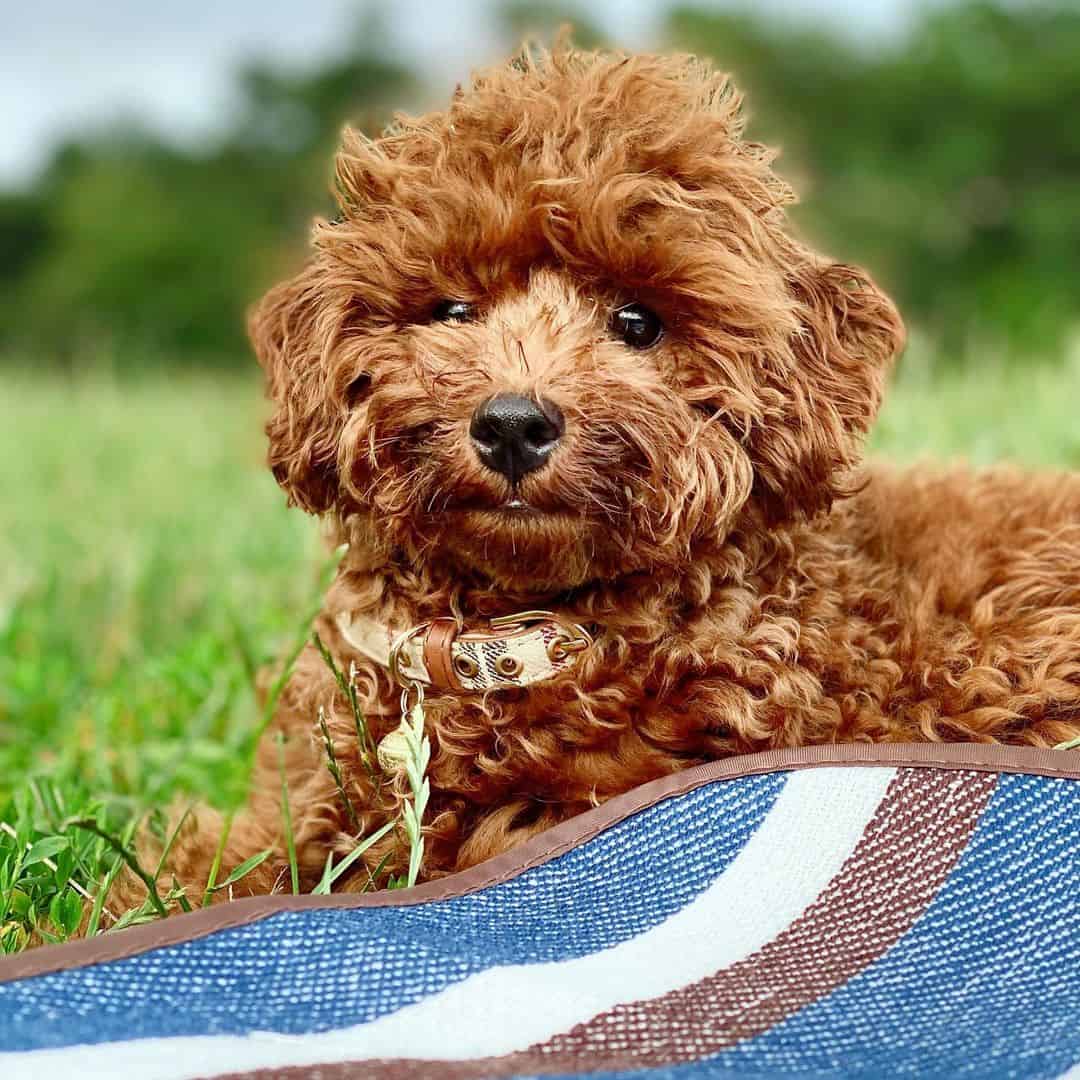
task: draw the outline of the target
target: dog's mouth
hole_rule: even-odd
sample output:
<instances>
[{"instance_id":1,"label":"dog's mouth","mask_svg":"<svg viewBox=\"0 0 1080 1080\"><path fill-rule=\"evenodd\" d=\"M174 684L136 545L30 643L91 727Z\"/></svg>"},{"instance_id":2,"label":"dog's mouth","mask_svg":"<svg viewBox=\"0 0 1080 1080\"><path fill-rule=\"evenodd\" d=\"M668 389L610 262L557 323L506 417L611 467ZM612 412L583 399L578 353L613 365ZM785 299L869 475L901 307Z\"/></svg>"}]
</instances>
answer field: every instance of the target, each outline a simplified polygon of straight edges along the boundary
<instances>
[{"instance_id":1,"label":"dog's mouth","mask_svg":"<svg viewBox=\"0 0 1080 1080\"><path fill-rule=\"evenodd\" d=\"M513 493L504 497L470 498L450 506L431 520L435 545L443 544L458 561L479 570L501 586L535 594L564 589L578 584L592 574L591 553L595 545L594 528L582 514L567 507L542 503L523 494Z\"/></svg>"},{"instance_id":2,"label":"dog's mouth","mask_svg":"<svg viewBox=\"0 0 1080 1080\"><path fill-rule=\"evenodd\" d=\"M521 521L572 516L566 509L541 506L518 495L513 495L501 500L469 500L451 504L446 508L447 512L482 516L493 519L503 519L511 521Z\"/></svg>"}]
</instances>

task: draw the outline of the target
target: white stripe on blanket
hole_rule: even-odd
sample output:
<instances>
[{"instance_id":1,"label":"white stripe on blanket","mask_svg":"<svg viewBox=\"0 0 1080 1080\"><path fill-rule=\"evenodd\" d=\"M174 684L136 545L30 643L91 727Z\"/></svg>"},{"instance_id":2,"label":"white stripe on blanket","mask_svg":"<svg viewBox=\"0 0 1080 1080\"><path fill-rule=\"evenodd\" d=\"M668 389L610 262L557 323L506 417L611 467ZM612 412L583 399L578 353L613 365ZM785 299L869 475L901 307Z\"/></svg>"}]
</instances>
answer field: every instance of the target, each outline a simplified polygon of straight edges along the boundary
<instances>
[{"instance_id":1,"label":"white stripe on blanket","mask_svg":"<svg viewBox=\"0 0 1080 1080\"><path fill-rule=\"evenodd\" d=\"M565 1031L623 1002L654 998L697 981L750 956L790 925L817 897L848 859L880 804L896 770L887 768L820 768L791 774L770 812L725 872L697 898L656 926L611 948L568 960L488 968L396 1012L350 1028L304 1035L186 1036L0 1054L0 1070L6 1079L73 1075L85 1080L127 1075L156 1080L182 1080L271 1067L301 1066L371 1058L465 1059L507 1054Z\"/></svg>"}]
</instances>

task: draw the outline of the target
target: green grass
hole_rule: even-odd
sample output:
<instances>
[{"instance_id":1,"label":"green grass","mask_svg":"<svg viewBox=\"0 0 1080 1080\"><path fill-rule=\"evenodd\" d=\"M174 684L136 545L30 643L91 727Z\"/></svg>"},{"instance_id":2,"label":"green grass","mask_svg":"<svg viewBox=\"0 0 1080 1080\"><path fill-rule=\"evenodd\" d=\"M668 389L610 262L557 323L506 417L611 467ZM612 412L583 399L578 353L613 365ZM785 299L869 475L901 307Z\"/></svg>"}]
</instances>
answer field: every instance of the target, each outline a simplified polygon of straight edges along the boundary
<instances>
[{"instance_id":1,"label":"green grass","mask_svg":"<svg viewBox=\"0 0 1080 1080\"><path fill-rule=\"evenodd\" d=\"M1076 422L1080 398L1080 342L1060 364L1022 365L990 350L973 354L963 370L936 377L932 374L933 356L916 340L903 359L871 440L871 450L878 456L904 461L962 458L977 466L1007 460L1034 466L1080 467L1080 423Z\"/></svg>"},{"instance_id":2,"label":"green grass","mask_svg":"<svg viewBox=\"0 0 1080 1080\"><path fill-rule=\"evenodd\" d=\"M243 800L249 759L261 717L252 690L252 672L293 644L317 593L319 569L326 559L314 522L285 508L283 496L261 463L261 402L256 377L226 381L190 377L124 382L90 378L77 382L4 376L0 385L5 420L0 426L0 724L0 816L18 835L0 831L0 945L19 947L34 920L47 933L58 929L42 919L69 874L90 895L116 859L104 841L60 823L76 817L97 819L117 833L146 807L169 805L176 798L199 797L229 810ZM19 850L30 840L61 836L70 846L49 855L57 870L22 859L18 885L11 876Z\"/></svg>"},{"instance_id":3,"label":"green grass","mask_svg":"<svg viewBox=\"0 0 1080 1080\"><path fill-rule=\"evenodd\" d=\"M30 936L61 939L70 934L118 864L116 843L127 844L136 821L149 809L202 798L228 811L241 804L261 716L252 691L253 671L294 646L317 597L326 555L315 523L286 505L262 463L261 402L255 373L231 379L176 375L119 381L90 375L70 383L54 377L0 377L0 740L0 951L22 948ZM902 459L965 456L979 464L1005 458L1037 464L1080 465L1080 363L1025 369L987 361L964 374L931 379L915 349L889 399L872 444L875 453ZM98 909L90 923L105 930L114 925Z\"/></svg>"}]
</instances>

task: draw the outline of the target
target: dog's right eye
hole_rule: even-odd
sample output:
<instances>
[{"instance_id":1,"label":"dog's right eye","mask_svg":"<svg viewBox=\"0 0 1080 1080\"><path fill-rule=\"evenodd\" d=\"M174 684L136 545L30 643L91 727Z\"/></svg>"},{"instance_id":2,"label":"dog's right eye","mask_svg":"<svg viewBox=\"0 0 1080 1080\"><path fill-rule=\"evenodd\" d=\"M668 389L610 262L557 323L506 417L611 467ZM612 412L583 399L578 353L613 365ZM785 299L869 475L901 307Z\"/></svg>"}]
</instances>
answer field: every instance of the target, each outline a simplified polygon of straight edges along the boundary
<instances>
[{"instance_id":1,"label":"dog's right eye","mask_svg":"<svg viewBox=\"0 0 1080 1080\"><path fill-rule=\"evenodd\" d=\"M663 335L664 327L658 315L650 309L641 304L631 303L616 310L612 317L612 330L630 347L636 349L646 349L657 343Z\"/></svg>"},{"instance_id":2,"label":"dog's right eye","mask_svg":"<svg viewBox=\"0 0 1080 1080\"><path fill-rule=\"evenodd\" d=\"M470 321L474 316L474 306L465 301L445 299L436 304L432 312L431 317L432 321L443 322L463 322Z\"/></svg>"}]
</instances>

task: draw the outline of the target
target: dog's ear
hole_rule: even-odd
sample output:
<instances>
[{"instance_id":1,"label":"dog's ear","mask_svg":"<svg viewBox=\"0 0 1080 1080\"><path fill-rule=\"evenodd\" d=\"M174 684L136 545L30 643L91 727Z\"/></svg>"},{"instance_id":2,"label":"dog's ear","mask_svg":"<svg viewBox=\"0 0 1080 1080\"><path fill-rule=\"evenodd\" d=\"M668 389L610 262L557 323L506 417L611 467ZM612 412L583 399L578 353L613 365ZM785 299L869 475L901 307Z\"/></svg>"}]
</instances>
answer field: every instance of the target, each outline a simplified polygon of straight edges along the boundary
<instances>
[{"instance_id":1,"label":"dog's ear","mask_svg":"<svg viewBox=\"0 0 1080 1080\"><path fill-rule=\"evenodd\" d=\"M295 277L275 286L251 310L248 321L249 336L266 375L268 393L275 407L266 427L269 442L268 462L278 482L288 494L291 501L311 513L323 513L335 503L338 487L337 456L342 422L332 396L327 393L325 319L320 313L322 286L318 264L313 260Z\"/></svg>"},{"instance_id":2,"label":"dog's ear","mask_svg":"<svg viewBox=\"0 0 1080 1080\"><path fill-rule=\"evenodd\" d=\"M876 416L891 361L904 344L904 328L894 305L863 270L844 264L808 260L787 280L799 325L790 342L790 356L771 371L767 393L776 406L752 434L750 449L755 468L755 492L768 517L776 521L825 509L849 487L851 470L860 462L863 439Z\"/></svg>"}]
</instances>

